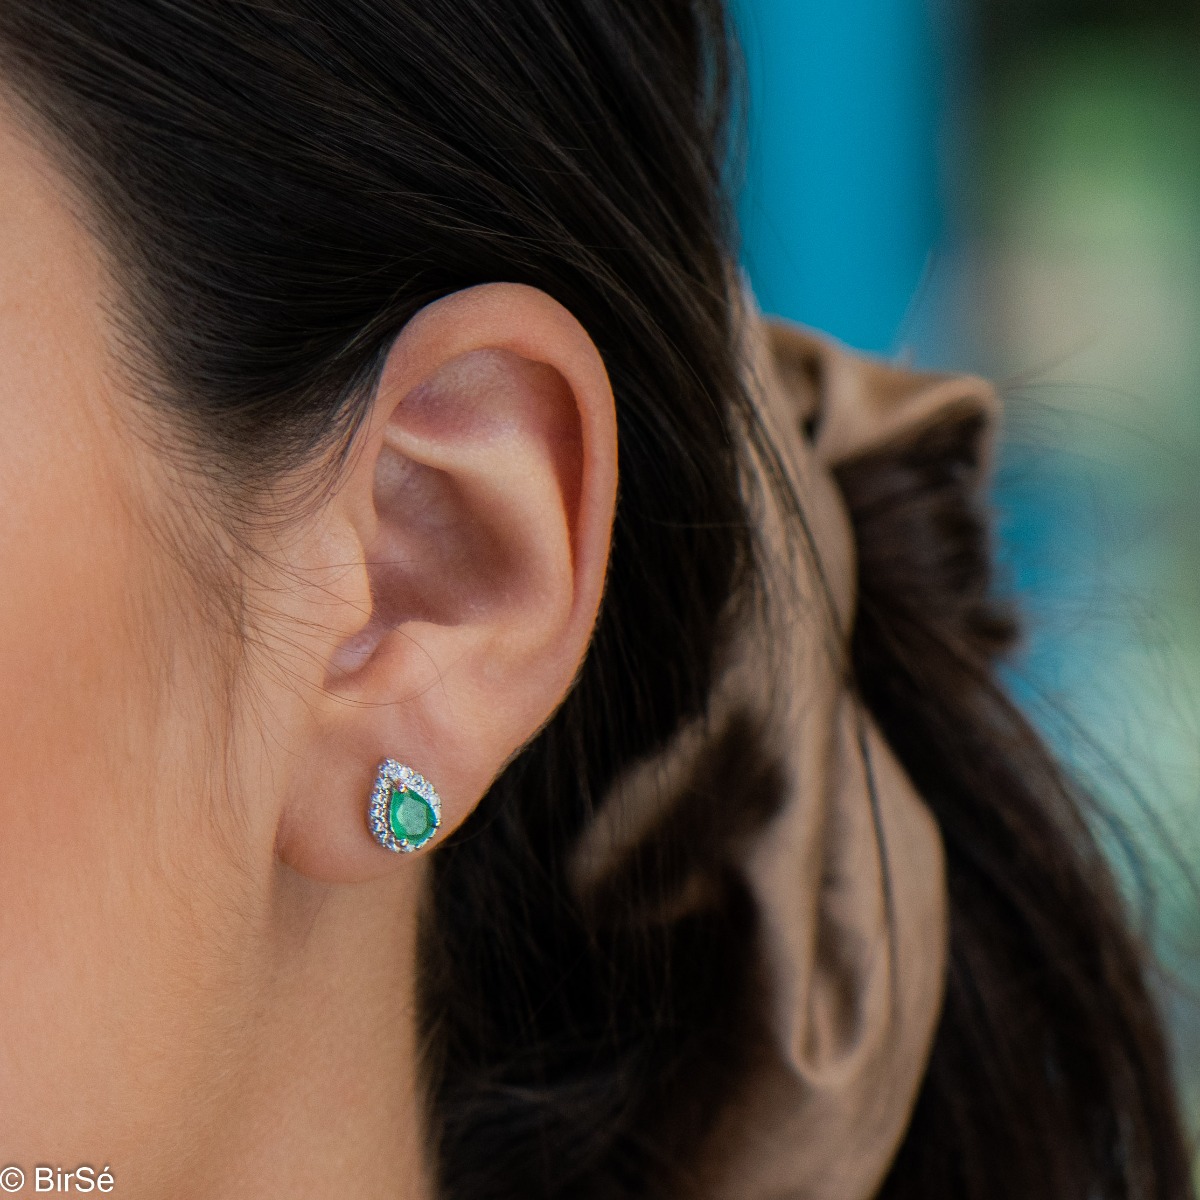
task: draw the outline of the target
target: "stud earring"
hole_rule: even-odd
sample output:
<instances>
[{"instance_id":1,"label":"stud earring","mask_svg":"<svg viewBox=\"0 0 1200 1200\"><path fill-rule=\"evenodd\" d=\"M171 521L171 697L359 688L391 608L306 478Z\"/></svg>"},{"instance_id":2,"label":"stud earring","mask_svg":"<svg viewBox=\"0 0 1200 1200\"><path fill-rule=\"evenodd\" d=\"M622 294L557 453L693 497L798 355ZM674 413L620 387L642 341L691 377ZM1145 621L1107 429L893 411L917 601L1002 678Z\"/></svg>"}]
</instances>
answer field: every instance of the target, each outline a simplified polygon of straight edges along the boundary
<instances>
[{"instance_id":1,"label":"stud earring","mask_svg":"<svg viewBox=\"0 0 1200 1200\"><path fill-rule=\"evenodd\" d=\"M441 801L436 789L422 776L409 767L389 758L380 765L369 803L367 821L372 834L382 847L395 852L412 852L427 844L441 825Z\"/></svg>"}]
</instances>

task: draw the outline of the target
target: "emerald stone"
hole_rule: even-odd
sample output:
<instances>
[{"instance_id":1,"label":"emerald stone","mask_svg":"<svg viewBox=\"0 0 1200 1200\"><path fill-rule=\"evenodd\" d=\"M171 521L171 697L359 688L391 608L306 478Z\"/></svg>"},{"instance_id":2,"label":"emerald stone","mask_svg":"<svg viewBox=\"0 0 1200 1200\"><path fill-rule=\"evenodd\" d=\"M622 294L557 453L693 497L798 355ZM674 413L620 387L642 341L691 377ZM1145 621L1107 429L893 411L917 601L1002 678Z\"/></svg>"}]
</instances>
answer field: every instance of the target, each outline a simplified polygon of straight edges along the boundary
<instances>
[{"instance_id":1,"label":"emerald stone","mask_svg":"<svg viewBox=\"0 0 1200 1200\"><path fill-rule=\"evenodd\" d=\"M367 809L367 826L372 836L383 849L395 852L411 852L420 849L434 838L441 826L441 801L434 786L413 768L388 757L380 764Z\"/></svg>"},{"instance_id":2,"label":"emerald stone","mask_svg":"<svg viewBox=\"0 0 1200 1200\"><path fill-rule=\"evenodd\" d=\"M389 822L392 832L397 839L405 840L411 844L419 843L429 837L437 823L437 818L429 801L409 788L393 788L390 795Z\"/></svg>"}]
</instances>

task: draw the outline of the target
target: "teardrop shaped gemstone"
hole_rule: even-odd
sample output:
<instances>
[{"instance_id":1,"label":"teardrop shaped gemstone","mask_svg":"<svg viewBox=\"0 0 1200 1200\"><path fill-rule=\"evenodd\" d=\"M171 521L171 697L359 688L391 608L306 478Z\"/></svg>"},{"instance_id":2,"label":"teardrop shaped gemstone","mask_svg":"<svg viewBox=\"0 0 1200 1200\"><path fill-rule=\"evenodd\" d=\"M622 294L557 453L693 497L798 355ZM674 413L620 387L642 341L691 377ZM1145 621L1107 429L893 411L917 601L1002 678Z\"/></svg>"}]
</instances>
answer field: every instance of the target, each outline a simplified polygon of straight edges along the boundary
<instances>
[{"instance_id":1,"label":"teardrop shaped gemstone","mask_svg":"<svg viewBox=\"0 0 1200 1200\"><path fill-rule=\"evenodd\" d=\"M430 836L437 823L437 817L431 805L424 797L408 788L393 788L390 795L389 812L389 825L394 836L413 845L419 844Z\"/></svg>"}]
</instances>

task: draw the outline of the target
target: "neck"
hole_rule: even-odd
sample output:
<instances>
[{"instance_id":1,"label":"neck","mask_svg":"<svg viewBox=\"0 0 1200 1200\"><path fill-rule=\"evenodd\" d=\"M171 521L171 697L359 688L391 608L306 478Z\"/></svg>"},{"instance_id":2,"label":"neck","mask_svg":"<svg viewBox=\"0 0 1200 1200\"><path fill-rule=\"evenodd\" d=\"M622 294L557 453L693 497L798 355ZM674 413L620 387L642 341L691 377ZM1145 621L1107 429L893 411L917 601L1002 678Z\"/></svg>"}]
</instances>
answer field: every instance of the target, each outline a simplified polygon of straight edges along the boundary
<instances>
[{"instance_id":1,"label":"neck","mask_svg":"<svg viewBox=\"0 0 1200 1200\"><path fill-rule=\"evenodd\" d=\"M379 881L351 886L314 884L284 867L278 867L255 962L250 1000L238 1000L213 1080L218 1124L208 1141L201 1188L193 1174L186 1182L188 1194L219 1200L286 1194L291 1200L323 1200L336 1195L352 1195L358 1200L427 1200L430 1194L420 1086L414 987L418 903L427 871L419 860Z\"/></svg>"}]
</instances>

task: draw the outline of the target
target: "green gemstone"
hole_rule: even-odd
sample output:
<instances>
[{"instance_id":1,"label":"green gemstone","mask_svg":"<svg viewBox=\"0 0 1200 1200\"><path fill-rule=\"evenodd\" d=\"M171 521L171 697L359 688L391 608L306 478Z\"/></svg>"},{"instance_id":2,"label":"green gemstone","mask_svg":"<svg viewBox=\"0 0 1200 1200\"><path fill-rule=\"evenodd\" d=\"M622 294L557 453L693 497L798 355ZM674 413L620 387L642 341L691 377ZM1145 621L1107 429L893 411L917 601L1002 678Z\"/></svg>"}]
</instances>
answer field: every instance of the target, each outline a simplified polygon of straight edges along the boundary
<instances>
[{"instance_id":1,"label":"green gemstone","mask_svg":"<svg viewBox=\"0 0 1200 1200\"><path fill-rule=\"evenodd\" d=\"M395 837L411 843L419 843L430 835L436 825L436 817L430 803L417 793L407 788L393 788L390 795L389 814L390 827Z\"/></svg>"}]
</instances>

